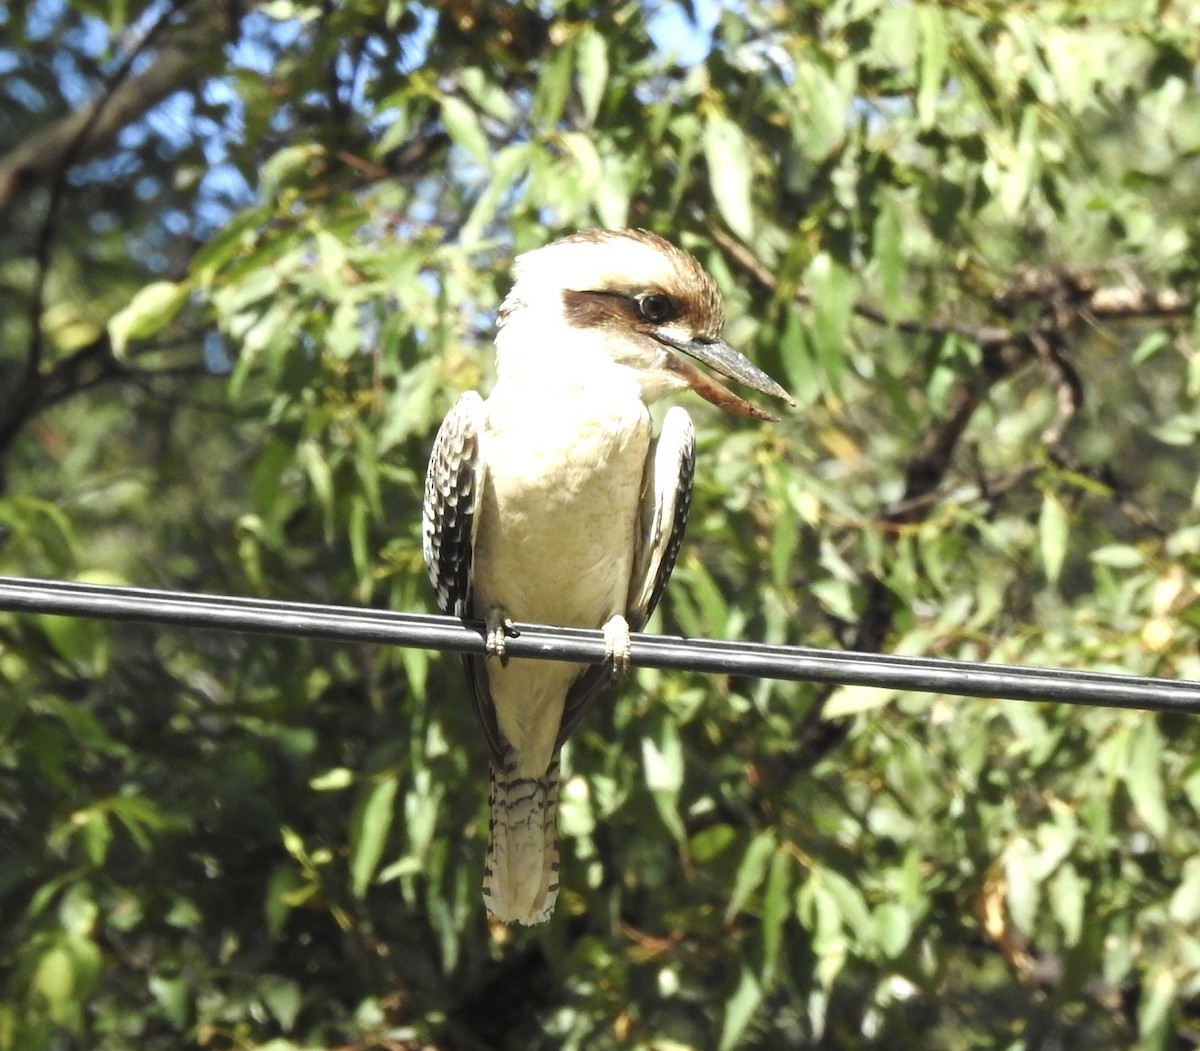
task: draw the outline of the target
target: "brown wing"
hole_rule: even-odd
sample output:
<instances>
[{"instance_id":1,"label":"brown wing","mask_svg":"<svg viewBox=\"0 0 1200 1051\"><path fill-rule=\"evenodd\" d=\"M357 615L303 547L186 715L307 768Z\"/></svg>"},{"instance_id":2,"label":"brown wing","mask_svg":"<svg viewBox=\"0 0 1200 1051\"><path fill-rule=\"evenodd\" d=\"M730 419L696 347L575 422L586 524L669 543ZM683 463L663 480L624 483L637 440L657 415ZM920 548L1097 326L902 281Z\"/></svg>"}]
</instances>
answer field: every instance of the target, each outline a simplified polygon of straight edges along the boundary
<instances>
[{"instance_id":1,"label":"brown wing","mask_svg":"<svg viewBox=\"0 0 1200 1051\"><path fill-rule=\"evenodd\" d=\"M626 616L632 631L642 630L660 600L679 553L690 507L695 465L695 431L686 410L677 406L667 411L660 434L651 452L640 512L639 544L635 561Z\"/></svg>"},{"instance_id":2,"label":"brown wing","mask_svg":"<svg viewBox=\"0 0 1200 1051\"><path fill-rule=\"evenodd\" d=\"M637 543L625 614L631 630L636 632L643 628L659 602L678 556L690 507L695 461L695 431L686 410L677 406L668 410L658 437L652 445L645 469L636 538ZM578 725L583 715L599 693L613 681L607 665L593 665L583 671L568 691L557 746L561 746Z\"/></svg>"},{"instance_id":3,"label":"brown wing","mask_svg":"<svg viewBox=\"0 0 1200 1051\"><path fill-rule=\"evenodd\" d=\"M461 617L469 615L476 511L483 486L484 474L479 442L484 417L483 400L476 391L461 394L443 421L436 436L427 471L423 507L422 552L440 609L445 613Z\"/></svg>"},{"instance_id":4,"label":"brown wing","mask_svg":"<svg viewBox=\"0 0 1200 1051\"><path fill-rule=\"evenodd\" d=\"M480 452L480 439L484 426L484 403L478 392L464 392L453 405L436 436L427 471L423 509L422 551L441 611L462 618L472 617L473 553L478 524L477 514L486 476L486 466ZM463 661L476 711L494 760L502 762L505 746L498 728L483 657L464 656Z\"/></svg>"}]
</instances>

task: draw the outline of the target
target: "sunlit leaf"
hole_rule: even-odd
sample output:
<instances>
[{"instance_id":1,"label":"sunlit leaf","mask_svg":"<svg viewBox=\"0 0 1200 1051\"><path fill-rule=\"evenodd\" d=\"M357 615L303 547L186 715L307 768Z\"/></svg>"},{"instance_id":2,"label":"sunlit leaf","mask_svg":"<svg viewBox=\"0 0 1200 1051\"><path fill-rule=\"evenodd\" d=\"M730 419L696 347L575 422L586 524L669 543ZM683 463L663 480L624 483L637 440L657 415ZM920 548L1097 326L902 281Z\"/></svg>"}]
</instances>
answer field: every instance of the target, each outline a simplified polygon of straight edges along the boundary
<instances>
[{"instance_id":1,"label":"sunlit leaf","mask_svg":"<svg viewBox=\"0 0 1200 1051\"><path fill-rule=\"evenodd\" d=\"M178 1030L185 1028L189 1017L191 1004L188 983L183 977L166 977L152 974L146 983L150 993L169 1022Z\"/></svg>"},{"instance_id":2,"label":"sunlit leaf","mask_svg":"<svg viewBox=\"0 0 1200 1051\"><path fill-rule=\"evenodd\" d=\"M846 341L854 295L851 275L844 267L827 254L821 253L812 260L806 274L806 283L810 292L813 321L813 340L817 358L831 384L837 389L845 366L847 351Z\"/></svg>"},{"instance_id":3,"label":"sunlit leaf","mask_svg":"<svg viewBox=\"0 0 1200 1051\"><path fill-rule=\"evenodd\" d=\"M736 989L725 1006L725 1011L718 1048L722 1051L728 1051L736 1046L762 1000L762 990L752 973L748 970L743 970Z\"/></svg>"},{"instance_id":4,"label":"sunlit leaf","mask_svg":"<svg viewBox=\"0 0 1200 1051\"><path fill-rule=\"evenodd\" d=\"M1052 493L1048 492L1043 495L1041 515L1038 522L1041 558L1044 571L1049 582L1053 584L1058 582L1066 555L1070 524L1065 508L1059 499Z\"/></svg>"},{"instance_id":5,"label":"sunlit leaf","mask_svg":"<svg viewBox=\"0 0 1200 1051\"><path fill-rule=\"evenodd\" d=\"M398 780L395 775L388 775L377 780L370 785L356 812L350 832L350 849L349 860L352 890L356 898L362 898L370 884L382 855L392 823Z\"/></svg>"},{"instance_id":6,"label":"sunlit leaf","mask_svg":"<svg viewBox=\"0 0 1200 1051\"><path fill-rule=\"evenodd\" d=\"M767 873L770 860L775 850L775 837L773 832L765 831L758 834L750 843L741 860L726 909L726 922L731 922L735 914L743 908L749 897L761 884Z\"/></svg>"},{"instance_id":7,"label":"sunlit leaf","mask_svg":"<svg viewBox=\"0 0 1200 1051\"><path fill-rule=\"evenodd\" d=\"M763 896L762 928L763 932L763 952L762 985L769 987L774 979L784 936L784 926L791 912L791 888L792 862L786 851L777 849L772 855Z\"/></svg>"},{"instance_id":8,"label":"sunlit leaf","mask_svg":"<svg viewBox=\"0 0 1200 1051\"><path fill-rule=\"evenodd\" d=\"M825 719L841 718L882 707L890 702L897 695L895 690L877 687L855 685L839 687L830 695L823 707L822 713Z\"/></svg>"},{"instance_id":9,"label":"sunlit leaf","mask_svg":"<svg viewBox=\"0 0 1200 1051\"><path fill-rule=\"evenodd\" d=\"M490 162L490 153L487 140L480 122L474 110L466 102L455 96L444 96L441 101L441 117L451 138L460 146L479 164L486 165Z\"/></svg>"},{"instance_id":10,"label":"sunlit leaf","mask_svg":"<svg viewBox=\"0 0 1200 1051\"><path fill-rule=\"evenodd\" d=\"M704 150L714 202L720 214L733 232L748 242L752 237L754 224L751 197L752 168L750 147L740 128L730 118L711 114L704 124Z\"/></svg>"},{"instance_id":11,"label":"sunlit leaf","mask_svg":"<svg viewBox=\"0 0 1200 1051\"><path fill-rule=\"evenodd\" d=\"M932 127L936 121L938 112L938 100L942 90L949 44L943 12L934 6L923 5L917 11L920 28L920 52L919 81L916 104L919 123L926 128Z\"/></svg>"},{"instance_id":12,"label":"sunlit leaf","mask_svg":"<svg viewBox=\"0 0 1200 1051\"><path fill-rule=\"evenodd\" d=\"M576 41L579 91L583 107L584 120L589 126L595 119L604 96L608 73L608 48L604 37L590 26L584 28L579 34Z\"/></svg>"},{"instance_id":13,"label":"sunlit leaf","mask_svg":"<svg viewBox=\"0 0 1200 1051\"><path fill-rule=\"evenodd\" d=\"M1004 852L1004 862L1007 890L1007 904L1014 924L1021 931L1028 934L1036 929L1036 918L1041 899L1041 875L1038 855L1032 843L1026 837L1018 837L1009 843Z\"/></svg>"},{"instance_id":14,"label":"sunlit leaf","mask_svg":"<svg viewBox=\"0 0 1200 1051\"><path fill-rule=\"evenodd\" d=\"M1047 886L1047 902L1062 930L1064 943L1069 946L1077 944L1083 931L1088 883L1082 879L1074 866L1067 863L1058 870Z\"/></svg>"},{"instance_id":15,"label":"sunlit leaf","mask_svg":"<svg viewBox=\"0 0 1200 1051\"><path fill-rule=\"evenodd\" d=\"M142 288L133 298L126 307L112 316L108 323L108 331L114 355L119 358L125 357L131 341L141 340L158 333L172 321L186 301L190 291L187 284L169 281L156 281Z\"/></svg>"},{"instance_id":16,"label":"sunlit leaf","mask_svg":"<svg viewBox=\"0 0 1200 1051\"><path fill-rule=\"evenodd\" d=\"M1140 818L1154 835L1161 838L1167 834L1168 820L1162 766L1162 743L1155 720L1150 716L1144 716L1131 740L1125 781L1135 808Z\"/></svg>"},{"instance_id":17,"label":"sunlit leaf","mask_svg":"<svg viewBox=\"0 0 1200 1051\"><path fill-rule=\"evenodd\" d=\"M78 1009L75 999L75 962L66 944L56 944L45 951L39 959L32 980L32 988L44 999L50 1019L57 1025L70 1026L72 1021L78 1017Z\"/></svg>"}]
</instances>

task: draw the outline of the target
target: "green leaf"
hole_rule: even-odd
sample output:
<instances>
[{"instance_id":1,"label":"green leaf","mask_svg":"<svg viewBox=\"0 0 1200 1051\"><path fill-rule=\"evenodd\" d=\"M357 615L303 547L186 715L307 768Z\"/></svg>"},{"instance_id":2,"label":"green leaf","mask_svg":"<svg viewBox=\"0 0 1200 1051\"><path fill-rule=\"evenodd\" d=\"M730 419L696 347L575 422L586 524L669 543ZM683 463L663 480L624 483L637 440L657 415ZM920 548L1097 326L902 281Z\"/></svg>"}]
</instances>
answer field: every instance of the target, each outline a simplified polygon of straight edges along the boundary
<instances>
[{"instance_id":1,"label":"green leaf","mask_svg":"<svg viewBox=\"0 0 1200 1051\"><path fill-rule=\"evenodd\" d=\"M103 674L108 665L108 650L109 628L104 623L80 618L42 614L37 614L34 619L57 654L80 672L96 675Z\"/></svg>"},{"instance_id":2,"label":"green leaf","mask_svg":"<svg viewBox=\"0 0 1200 1051\"><path fill-rule=\"evenodd\" d=\"M1036 930L1036 919L1041 897L1041 876L1039 866L1040 859L1034 846L1028 838L1020 836L1008 844L1003 855L1009 912L1016 927L1026 935L1032 935Z\"/></svg>"},{"instance_id":3,"label":"green leaf","mask_svg":"<svg viewBox=\"0 0 1200 1051\"><path fill-rule=\"evenodd\" d=\"M506 124L510 124L521 117L510 93L502 83L488 79L488 73L483 68L476 66L459 70L459 80L464 91L476 106L486 114Z\"/></svg>"},{"instance_id":4,"label":"green leaf","mask_svg":"<svg viewBox=\"0 0 1200 1051\"><path fill-rule=\"evenodd\" d=\"M826 891L836 903L844 925L851 929L860 942L869 944L874 934L874 925L861 890L846 876L832 868L821 870L819 877Z\"/></svg>"},{"instance_id":5,"label":"green leaf","mask_svg":"<svg viewBox=\"0 0 1200 1051\"><path fill-rule=\"evenodd\" d=\"M727 1051L736 1046L762 1000L762 989L750 969L743 966L739 983L726 1005L719 1045L719 1051Z\"/></svg>"},{"instance_id":6,"label":"green leaf","mask_svg":"<svg viewBox=\"0 0 1200 1051\"><path fill-rule=\"evenodd\" d=\"M843 926L844 916L841 904L825 883L829 870L817 870L812 873L797 895L797 914L801 922L811 933L811 948L817 958L816 979L822 989L830 989L844 966L850 947Z\"/></svg>"},{"instance_id":7,"label":"green leaf","mask_svg":"<svg viewBox=\"0 0 1200 1051\"><path fill-rule=\"evenodd\" d=\"M327 536L333 536L334 516L334 484L333 471L320 445L315 441L309 440L301 443L296 450L296 463L305 470L318 504L324 512L325 531Z\"/></svg>"},{"instance_id":8,"label":"green leaf","mask_svg":"<svg viewBox=\"0 0 1200 1051\"><path fill-rule=\"evenodd\" d=\"M108 816L102 809L93 808L86 811L82 834L83 841L89 862L96 868L104 864L112 838L112 831Z\"/></svg>"},{"instance_id":9,"label":"green leaf","mask_svg":"<svg viewBox=\"0 0 1200 1051\"><path fill-rule=\"evenodd\" d=\"M105 964L104 957L96 943L89 937L76 937L68 938L67 945L73 958L76 994L80 1005L86 1003L94 990Z\"/></svg>"},{"instance_id":10,"label":"green leaf","mask_svg":"<svg viewBox=\"0 0 1200 1051\"><path fill-rule=\"evenodd\" d=\"M792 860L787 851L781 848L773 851L763 897L762 924L763 952L762 985L767 989L773 984L784 935L784 926L791 912Z\"/></svg>"},{"instance_id":11,"label":"green leaf","mask_svg":"<svg viewBox=\"0 0 1200 1051\"><path fill-rule=\"evenodd\" d=\"M874 258L879 277L882 304L889 322L894 322L900 314L905 272L904 230L900 206L894 194L883 194L873 236Z\"/></svg>"},{"instance_id":12,"label":"green leaf","mask_svg":"<svg viewBox=\"0 0 1200 1051\"><path fill-rule=\"evenodd\" d=\"M398 107L390 116L391 122L373 145L372 154L374 158L386 158L390 152L402 146L411 137L413 130L412 113L410 109Z\"/></svg>"},{"instance_id":13,"label":"green leaf","mask_svg":"<svg viewBox=\"0 0 1200 1051\"><path fill-rule=\"evenodd\" d=\"M920 50L919 83L916 101L918 120L921 127L926 129L934 127L938 120L938 104L943 85L949 49L944 13L934 5L920 5L916 11L920 29Z\"/></svg>"},{"instance_id":14,"label":"green leaf","mask_svg":"<svg viewBox=\"0 0 1200 1051\"><path fill-rule=\"evenodd\" d=\"M310 787L317 791L337 790L347 787L353 783L353 772L346 767L337 767L327 770L323 773L312 778L309 783Z\"/></svg>"},{"instance_id":15,"label":"green leaf","mask_svg":"<svg viewBox=\"0 0 1200 1051\"><path fill-rule=\"evenodd\" d=\"M611 154L605 154L601 156L602 170L600 180L596 187L594 204L598 217L603 225L612 229L619 229L629 225L628 217L631 193L629 167L622 157Z\"/></svg>"},{"instance_id":16,"label":"green leaf","mask_svg":"<svg viewBox=\"0 0 1200 1051\"><path fill-rule=\"evenodd\" d=\"M798 104L793 117L793 128L797 147L809 161L822 162L839 147L846 137L846 113L851 94L823 69L818 62L800 62L795 65L793 95Z\"/></svg>"},{"instance_id":17,"label":"green leaf","mask_svg":"<svg viewBox=\"0 0 1200 1051\"><path fill-rule=\"evenodd\" d=\"M1144 993L1137 1009L1138 1032L1143 1042L1139 1047L1164 1047L1169 1024L1179 993L1177 980L1169 969L1160 969L1147 976L1143 984Z\"/></svg>"},{"instance_id":18,"label":"green leaf","mask_svg":"<svg viewBox=\"0 0 1200 1051\"><path fill-rule=\"evenodd\" d=\"M38 961L31 984L32 989L45 999L48 1015L55 1024L68 1025L77 1017L78 1007L75 1000L75 968L74 957L65 944L60 943L54 945L44 952Z\"/></svg>"},{"instance_id":19,"label":"green leaf","mask_svg":"<svg viewBox=\"0 0 1200 1051\"><path fill-rule=\"evenodd\" d=\"M1079 941L1082 934L1088 885L1079 875L1075 867L1070 864L1062 864L1047 885L1047 902L1063 933L1064 945L1075 946Z\"/></svg>"},{"instance_id":20,"label":"green leaf","mask_svg":"<svg viewBox=\"0 0 1200 1051\"><path fill-rule=\"evenodd\" d=\"M897 695L898 691L888 688L851 685L835 689L822 708L822 717L827 720L831 720L881 708L893 700Z\"/></svg>"},{"instance_id":21,"label":"green leaf","mask_svg":"<svg viewBox=\"0 0 1200 1051\"><path fill-rule=\"evenodd\" d=\"M1137 814L1150 832L1160 839L1166 835L1169 821L1162 775L1162 743L1155 717L1146 713L1140 717L1140 725L1131 737L1125 782Z\"/></svg>"},{"instance_id":22,"label":"green leaf","mask_svg":"<svg viewBox=\"0 0 1200 1051\"><path fill-rule=\"evenodd\" d=\"M1090 560L1097 564L1119 569L1131 569L1138 568L1145 564L1145 556L1139 548L1126 544L1110 544L1092 550L1089 554Z\"/></svg>"},{"instance_id":23,"label":"green leaf","mask_svg":"<svg viewBox=\"0 0 1200 1051\"><path fill-rule=\"evenodd\" d=\"M646 784L651 792L664 823L679 843L686 842L686 832L678 811L679 790L683 783L683 752L677 729L673 720L664 718L660 723L659 731L660 741L656 742L648 736L642 739L643 761Z\"/></svg>"},{"instance_id":24,"label":"green leaf","mask_svg":"<svg viewBox=\"0 0 1200 1051\"><path fill-rule=\"evenodd\" d=\"M243 253L253 248L256 232L266 221L268 208L250 208L232 219L197 250L191 261L191 273L198 289L210 291L217 275Z\"/></svg>"},{"instance_id":25,"label":"green leaf","mask_svg":"<svg viewBox=\"0 0 1200 1051\"><path fill-rule=\"evenodd\" d=\"M310 142L290 145L278 151L265 162L260 169L259 188L262 197L267 200L277 197L281 191L296 183L313 168L315 159L323 156L326 152L323 146Z\"/></svg>"},{"instance_id":26,"label":"green leaf","mask_svg":"<svg viewBox=\"0 0 1200 1051\"><path fill-rule=\"evenodd\" d=\"M178 1030L184 1029L188 1024L191 1008L191 996L187 980L182 977L165 978L159 975L151 975L147 982L148 988L155 1001L170 1024Z\"/></svg>"},{"instance_id":27,"label":"green leaf","mask_svg":"<svg viewBox=\"0 0 1200 1051\"><path fill-rule=\"evenodd\" d=\"M1152 329L1139 343L1130 358L1132 364L1137 365L1147 361L1160 350L1167 348L1171 345L1171 339L1166 330L1160 329Z\"/></svg>"},{"instance_id":28,"label":"green leaf","mask_svg":"<svg viewBox=\"0 0 1200 1051\"><path fill-rule=\"evenodd\" d=\"M264 980L260 986L262 1002L284 1032L290 1032L294 1026L296 1018L302 1005L302 996L299 986L293 981L272 976Z\"/></svg>"},{"instance_id":29,"label":"green leaf","mask_svg":"<svg viewBox=\"0 0 1200 1051\"><path fill-rule=\"evenodd\" d=\"M747 242L752 240L754 227L751 199L752 170L750 146L739 126L724 116L710 115L705 125L703 143L712 194L718 211L733 232Z\"/></svg>"},{"instance_id":30,"label":"green leaf","mask_svg":"<svg viewBox=\"0 0 1200 1051\"><path fill-rule=\"evenodd\" d=\"M300 884L298 875L293 865L288 861L275 866L267 882L263 906L267 929L271 938L278 938L290 913L296 904L295 893Z\"/></svg>"},{"instance_id":31,"label":"green leaf","mask_svg":"<svg viewBox=\"0 0 1200 1051\"><path fill-rule=\"evenodd\" d=\"M724 636L729 618L728 606L719 586L702 564L694 560L690 560L682 572L676 571L681 583L685 585L698 610L699 619L696 625L688 628L692 633L719 636Z\"/></svg>"},{"instance_id":32,"label":"green leaf","mask_svg":"<svg viewBox=\"0 0 1200 1051\"><path fill-rule=\"evenodd\" d=\"M155 843L149 833L167 831L180 826L179 820L165 813L157 806L144 796L130 795L108 797L107 805L112 815L119 821L136 845L143 851L150 851Z\"/></svg>"},{"instance_id":33,"label":"green leaf","mask_svg":"<svg viewBox=\"0 0 1200 1051\"><path fill-rule=\"evenodd\" d=\"M526 174L531 148L528 144L520 143L502 148L490 162L491 181L487 189L479 196L460 234L460 240L464 247L473 247L482 237L484 231L494 218L501 199L518 179Z\"/></svg>"},{"instance_id":34,"label":"green leaf","mask_svg":"<svg viewBox=\"0 0 1200 1051\"><path fill-rule=\"evenodd\" d=\"M69 934L72 941L88 938L93 932L99 912L90 882L80 881L69 887L63 896L58 909L59 917L63 930Z\"/></svg>"},{"instance_id":35,"label":"green leaf","mask_svg":"<svg viewBox=\"0 0 1200 1051\"><path fill-rule=\"evenodd\" d=\"M447 132L455 143L461 147L481 166L488 167L490 160L490 148L480 122L473 108L457 96L444 96L441 100L441 118Z\"/></svg>"},{"instance_id":36,"label":"green leaf","mask_svg":"<svg viewBox=\"0 0 1200 1051\"><path fill-rule=\"evenodd\" d=\"M258 311L246 314L245 309L275 295L280 289L283 279L281 272L276 266L264 264L256 267L248 272L239 280L230 283L213 294L213 302L232 330L239 319L239 315L244 315L246 325L253 325L260 315ZM239 336L245 336L245 329L234 332Z\"/></svg>"},{"instance_id":37,"label":"green leaf","mask_svg":"<svg viewBox=\"0 0 1200 1051\"><path fill-rule=\"evenodd\" d=\"M1041 558L1047 581L1053 585L1058 583L1065 558L1069 535L1069 521L1065 509L1055 494L1048 492L1043 495L1042 508L1038 524Z\"/></svg>"},{"instance_id":38,"label":"green leaf","mask_svg":"<svg viewBox=\"0 0 1200 1051\"><path fill-rule=\"evenodd\" d=\"M776 841L774 831L767 830L760 833L750 842L739 866L725 912L725 923L732 923L737 913L742 909L749 897L761 884L767 872L769 863L775 848Z\"/></svg>"},{"instance_id":39,"label":"green leaf","mask_svg":"<svg viewBox=\"0 0 1200 1051\"><path fill-rule=\"evenodd\" d=\"M827 577L813 583L810 588L810 593L829 614L848 623L853 623L857 618L851 585L848 581Z\"/></svg>"},{"instance_id":40,"label":"green leaf","mask_svg":"<svg viewBox=\"0 0 1200 1051\"><path fill-rule=\"evenodd\" d=\"M362 352L362 334L360 322L360 305L351 298L342 295L337 303L330 318L324 334L324 347L335 357L343 360L351 358Z\"/></svg>"},{"instance_id":41,"label":"green leaf","mask_svg":"<svg viewBox=\"0 0 1200 1051\"><path fill-rule=\"evenodd\" d=\"M120 360L125 360L129 343L158 333L172 321L188 298L190 287L186 282L158 281L145 286L136 293L127 306L113 316L108 323L108 331L114 356Z\"/></svg>"},{"instance_id":42,"label":"green leaf","mask_svg":"<svg viewBox=\"0 0 1200 1051\"><path fill-rule=\"evenodd\" d=\"M380 861L393 820L395 798L399 781L395 774L389 774L371 785L355 816L351 829L349 850L352 892L360 900L365 894Z\"/></svg>"},{"instance_id":43,"label":"green leaf","mask_svg":"<svg viewBox=\"0 0 1200 1051\"><path fill-rule=\"evenodd\" d=\"M914 918L913 909L898 902L885 902L872 911L872 920L874 928L874 940L885 957L892 959L900 958L911 942L914 926Z\"/></svg>"},{"instance_id":44,"label":"green leaf","mask_svg":"<svg viewBox=\"0 0 1200 1051\"><path fill-rule=\"evenodd\" d=\"M437 825L438 808L445 790L445 784L434 777L427 767L414 772L412 785L404 800L405 830L407 836L409 851L419 858L425 856L431 845ZM434 752L433 748L427 743L427 754Z\"/></svg>"},{"instance_id":45,"label":"green leaf","mask_svg":"<svg viewBox=\"0 0 1200 1051\"><path fill-rule=\"evenodd\" d=\"M806 272L805 281L810 294L813 323L813 342L817 358L834 390L840 389L840 380L845 367L847 347L847 337L852 312L854 292L853 279L849 271L824 251L813 258Z\"/></svg>"},{"instance_id":46,"label":"green leaf","mask_svg":"<svg viewBox=\"0 0 1200 1051\"><path fill-rule=\"evenodd\" d=\"M91 319L83 313L78 303L70 301L63 301L48 307L42 315L41 326L46 335L56 348L65 353L77 351L95 342L102 334L102 329Z\"/></svg>"},{"instance_id":47,"label":"green leaf","mask_svg":"<svg viewBox=\"0 0 1200 1051\"><path fill-rule=\"evenodd\" d=\"M1184 862L1180 881L1171 897L1168 910L1171 920L1184 927L1193 928L1200 919L1200 857L1192 856Z\"/></svg>"},{"instance_id":48,"label":"green leaf","mask_svg":"<svg viewBox=\"0 0 1200 1051\"><path fill-rule=\"evenodd\" d=\"M585 25L576 39L578 89L582 106L585 126L590 127L594 122L603 99L609 73L607 42L604 37L590 25Z\"/></svg>"},{"instance_id":49,"label":"green leaf","mask_svg":"<svg viewBox=\"0 0 1200 1051\"><path fill-rule=\"evenodd\" d=\"M535 127L552 128L557 126L562 117L570 92L574 57L569 47L551 48L549 60L542 64L538 79L533 114Z\"/></svg>"}]
</instances>

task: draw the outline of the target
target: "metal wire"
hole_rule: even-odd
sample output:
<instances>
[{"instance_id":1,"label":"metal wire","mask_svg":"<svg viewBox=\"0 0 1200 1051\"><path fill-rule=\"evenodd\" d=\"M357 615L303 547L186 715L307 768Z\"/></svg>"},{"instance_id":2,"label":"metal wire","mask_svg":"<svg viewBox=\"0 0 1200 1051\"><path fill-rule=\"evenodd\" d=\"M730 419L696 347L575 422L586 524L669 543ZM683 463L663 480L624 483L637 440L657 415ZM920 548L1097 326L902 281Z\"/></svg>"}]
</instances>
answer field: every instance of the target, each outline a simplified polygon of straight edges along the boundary
<instances>
[{"instance_id":1,"label":"metal wire","mask_svg":"<svg viewBox=\"0 0 1200 1051\"><path fill-rule=\"evenodd\" d=\"M1200 682L1108 673L842 651L634 633L632 637L632 663L636 666L958 695L1190 713L1200 712ZM387 644L463 653L484 654L483 623L436 615L40 579L0 576L0 611L49 614L336 641ZM601 631L518 623L518 634L507 641L510 656L599 664L606 658Z\"/></svg>"}]
</instances>

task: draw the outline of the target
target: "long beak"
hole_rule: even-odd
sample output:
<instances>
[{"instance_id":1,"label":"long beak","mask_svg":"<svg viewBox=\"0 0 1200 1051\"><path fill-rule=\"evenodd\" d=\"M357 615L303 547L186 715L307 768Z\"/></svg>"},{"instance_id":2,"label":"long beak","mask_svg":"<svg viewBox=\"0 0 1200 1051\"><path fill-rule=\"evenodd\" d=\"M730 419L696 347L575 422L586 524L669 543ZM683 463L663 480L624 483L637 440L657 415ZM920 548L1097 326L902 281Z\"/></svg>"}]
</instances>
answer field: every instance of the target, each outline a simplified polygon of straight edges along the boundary
<instances>
[{"instance_id":1,"label":"long beak","mask_svg":"<svg viewBox=\"0 0 1200 1051\"><path fill-rule=\"evenodd\" d=\"M678 341L665 338L660 334L655 337L666 346L708 366L721 375L763 393L795 405L794 399L776 382L723 340L707 342L698 340ZM742 399L685 358L671 354L669 367L680 376L702 397L721 408L746 417L777 421L778 417Z\"/></svg>"}]
</instances>

